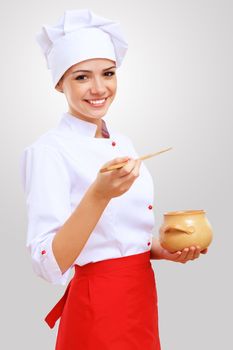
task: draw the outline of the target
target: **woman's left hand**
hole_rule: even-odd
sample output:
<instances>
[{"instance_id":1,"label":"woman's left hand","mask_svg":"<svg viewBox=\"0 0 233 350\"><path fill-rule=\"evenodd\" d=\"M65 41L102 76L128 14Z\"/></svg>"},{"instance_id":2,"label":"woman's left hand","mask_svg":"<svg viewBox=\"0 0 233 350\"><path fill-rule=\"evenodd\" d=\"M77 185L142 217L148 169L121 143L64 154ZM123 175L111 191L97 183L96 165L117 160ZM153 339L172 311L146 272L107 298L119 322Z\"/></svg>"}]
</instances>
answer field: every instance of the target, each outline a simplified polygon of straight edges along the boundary
<instances>
[{"instance_id":1,"label":"woman's left hand","mask_svg":"<svg viewBox=\"0 0 233 350\"><path fill-rule=\"evenodd\" d=\"M151 259L162 259L183 263L183 264L191 260L195 260L195 259L199 258L200 254L206 254L208 251L208 249L200 250L200 247L196 246L191 246L193 247L183 249L182 251L178 251L173 253L171 253L163 248L161 246L158 239L153 239L152 243L151 254Z\"/></svg>"},{"instance_id":2,"label":"woman's left hand","mask_svg":"<svg viewBox=\"0 0 233 350\"><path fill-rule=\"evenodd\" d=\"M164 259L185 264L187 262L191 260L195 260L195 259L199 258L200 254L206 254L208 250L209 249L200 250L200 247L196 246L191 246L193 247L183 249L182 251L178 251L174 253L171 253L166 250L162 248L163 249L163 253L162 254Z\"/></svg>"}]
</instances>

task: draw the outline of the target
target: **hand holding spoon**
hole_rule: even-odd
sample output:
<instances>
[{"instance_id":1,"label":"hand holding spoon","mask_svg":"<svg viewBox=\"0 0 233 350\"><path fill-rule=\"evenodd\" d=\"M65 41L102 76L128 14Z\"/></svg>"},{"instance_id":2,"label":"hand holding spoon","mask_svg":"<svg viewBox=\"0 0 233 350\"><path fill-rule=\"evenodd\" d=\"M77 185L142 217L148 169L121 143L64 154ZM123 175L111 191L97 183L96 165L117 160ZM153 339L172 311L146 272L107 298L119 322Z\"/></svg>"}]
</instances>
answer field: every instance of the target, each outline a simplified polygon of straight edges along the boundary
<instances>
[{"instance_id":1,"label":"hand holding spoon","mask_svg":"<svg viewBox=\"0 0 233 350\"><path fill-rule=\"evenodd\" d=\"M100 171L102 173L113 170L120 168L122 168L127 162L128 161L121 163L117 164L107 167L101 168ZM168 151L172 149L172 147L169 147L169 148L162 150L161 151L149 154L139 157L138 160L144 160L158 155L164 152Z\"/></svg>"}]
</instances>

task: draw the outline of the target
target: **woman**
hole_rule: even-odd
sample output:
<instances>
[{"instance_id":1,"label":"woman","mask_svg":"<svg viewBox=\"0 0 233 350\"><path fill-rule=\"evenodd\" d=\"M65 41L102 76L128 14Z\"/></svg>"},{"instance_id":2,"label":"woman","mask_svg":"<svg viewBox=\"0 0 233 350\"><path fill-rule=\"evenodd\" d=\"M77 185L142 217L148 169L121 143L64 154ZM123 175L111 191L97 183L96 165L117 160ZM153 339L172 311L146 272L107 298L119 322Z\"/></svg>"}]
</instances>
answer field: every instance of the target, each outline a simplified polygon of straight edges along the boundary
<instances>
[{"instance_id":1,"label":"woman","mask_svg":"<svg viewBox=\"0 0 233 350\"><path fill-rule=\"evenodd\" d=\"M60 92L64 94L68 104L68 112L64 113L57 127L49 131L24 150L22 157L22 178L28 206L28 233L27 246L30 251L35 272L48 281L55 284L66 284L72 267L76 270L62 298L45 318L51 329L59 318L60 320L55 350L133 350L137 349L160 350L158 324L156 284L150 259L165 259L183 263L200 257L200 248L194 247L172 254L162 249L157 239L151 237L154 224L153 207L153 185L151 177L143 163L136 159L137 155L129 138L107 127L103 119L115 97L117 88L116 70L121 64L127 49L127 45L117 23L98 16L88 10L77 11L67 11L55 26L44 26L37 39L47 60L48 67L51 71L54 87ZM99 171L103 166L109 166L122 162L126 164L119 169L103 173Z\"/></svg>"}]
</instances>

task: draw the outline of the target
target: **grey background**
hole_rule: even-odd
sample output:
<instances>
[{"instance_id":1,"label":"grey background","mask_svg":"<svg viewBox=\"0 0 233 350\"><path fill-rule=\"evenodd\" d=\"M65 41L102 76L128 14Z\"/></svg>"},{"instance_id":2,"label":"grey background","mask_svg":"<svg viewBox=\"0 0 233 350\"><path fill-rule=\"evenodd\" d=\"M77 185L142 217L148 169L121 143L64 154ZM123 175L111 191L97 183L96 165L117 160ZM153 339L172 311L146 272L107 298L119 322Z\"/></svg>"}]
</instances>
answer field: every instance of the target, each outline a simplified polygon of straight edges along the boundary
<instances>
[{"instance_id":1,"label":"grey background","mask_svg":"<svg viewBox=\"0 0 233 350\"><path fill-rule=\"evenodd\" d=\"M25 247L27 221L25 201L19 178L19 157L24 147L34 141L39 135L55 125L66 108L64 97L53 90L50 76L34 37L43 24L54 24L65 9L89 8L100 15L120 21L129 43L129 50L124 62L118 73L118 95L108 114L107 120L115 127L132 138L139 155L171 146L173 150L168 153L147 161L147 165L153 176L155 187L155 196L156 236L165 211L188 209L205 209L209 220L214 228L214 240L207 256L203 256L197 261L185 265L163 261L153 261L158 286L161 342L163 350L232 349L232 155L233 69L232 28L233 6L231 0L162 0L146 0L142 2L102 0L98 1L22 1L1 2L1 160L1 192L2 196L1 215L1 281L1 307L2 329L0 343L1 349L53 349L57 330L51 331L42 319L62 294L65 287L51 285L34 275L31 268L30 258Z\"/></svg>"}]
</instances>

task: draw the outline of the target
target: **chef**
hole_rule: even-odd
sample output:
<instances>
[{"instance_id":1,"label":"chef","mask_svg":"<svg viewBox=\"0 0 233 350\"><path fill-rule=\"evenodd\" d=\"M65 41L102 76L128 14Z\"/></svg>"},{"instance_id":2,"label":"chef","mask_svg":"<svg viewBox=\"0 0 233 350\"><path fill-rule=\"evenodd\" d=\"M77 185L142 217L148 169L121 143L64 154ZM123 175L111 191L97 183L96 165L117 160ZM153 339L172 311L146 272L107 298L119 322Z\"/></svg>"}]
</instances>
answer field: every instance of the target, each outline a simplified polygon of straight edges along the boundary
<instances>
[{"instance_id":1,"label":"chef","mask_svg":"<svg viewBox=\"0 0 233 350\"><path fill-rule=\"evenodd\" d=\"M58 124L24 149L21 160L21 175L27 203L28 221L27 247L31 255L33 268L36 274L53 284L66 284L73 269L74 274L67 287L66 292L44 319L52 329L60 318L55 350L132 350L139 349L160 350L156 282L150 259L165 259L183 263L198 258L200 254L200 247L193 247L172 254L162 249L152 232L154 226L153 203L153 181L145 165L136 159L138 156L130 139L110 128L103 119L116 95L117 85L116 71L120 67L128 46L118 23L95 14L87 9L65 11L55 26L43 26L41 31L37 36L37 40L46 59L48 68L51 72L54 89L66 97L68 110L61 114ZM124 162L124 166L119 169L101 173L100 168Z\"/></svg>"}]
</instances>

